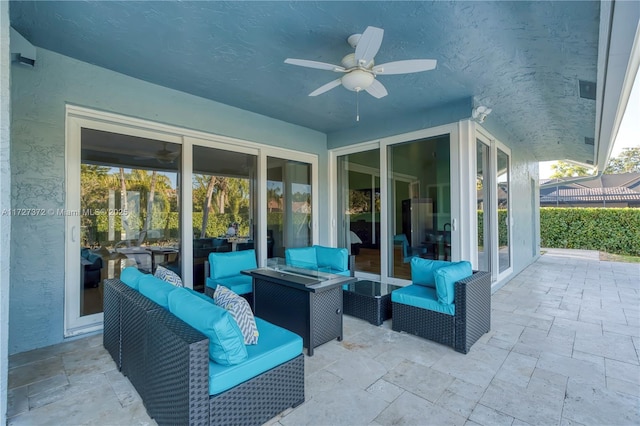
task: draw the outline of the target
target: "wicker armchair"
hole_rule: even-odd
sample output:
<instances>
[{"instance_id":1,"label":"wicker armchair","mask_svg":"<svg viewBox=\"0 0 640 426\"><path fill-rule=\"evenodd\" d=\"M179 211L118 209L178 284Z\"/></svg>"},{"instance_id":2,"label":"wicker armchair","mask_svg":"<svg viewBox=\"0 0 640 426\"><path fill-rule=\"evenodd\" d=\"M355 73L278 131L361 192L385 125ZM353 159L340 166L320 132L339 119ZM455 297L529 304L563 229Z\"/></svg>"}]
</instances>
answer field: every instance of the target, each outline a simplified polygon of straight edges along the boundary
<instances>
[{"instance_id":1,"label":"wicker armchair","mask_svg":"<svg viewBox=\"0 0 640 426\"><path fill-rule=\"evenodd\" d=\"M450 315L401 303L392 302L392 310L393 314L392 327L394 331L402 331L444 344L452 347L457 351L466 354L474 343L484 334L490 330L491 312L491 281L489 272L475 272L471 276L455 283L455 315Z\"/></svg>"}]
</instances>

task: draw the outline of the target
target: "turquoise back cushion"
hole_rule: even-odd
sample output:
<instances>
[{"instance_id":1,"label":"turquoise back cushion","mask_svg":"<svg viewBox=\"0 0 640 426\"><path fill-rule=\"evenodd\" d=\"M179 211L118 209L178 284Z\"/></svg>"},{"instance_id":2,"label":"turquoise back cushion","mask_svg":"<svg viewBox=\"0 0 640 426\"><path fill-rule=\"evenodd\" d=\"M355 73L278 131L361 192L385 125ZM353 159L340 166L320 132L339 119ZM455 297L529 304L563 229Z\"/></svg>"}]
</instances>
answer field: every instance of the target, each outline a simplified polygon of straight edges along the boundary
<instances>
[{"instance_id":1,"label":"turquoise back cushion","mask_svg":"<svg viewBox=\"0 0 640 426\"><path fill-rule=\"evenodd\" d=\"M211 278L224 278L240 274L242 270L255 269L257 268L255 249L232 252L216 253L209 253L210 273Z\"/></svg>"},{"instance_id":2,"label":"turquoise back cushion","mask_svg":"<svg viewBox=\"0 0 640 426\"><path fill-rule=\"evenodd\" d=\"M169 308L170 312L209 338L209 356L212 361L222 365L235 365L247 360L248 355L242 334L236 322L226 310L190 293L183 289L178 288L169 295Z\"/></svg>"},{"instance_id":3,"label":"turquoise back cushion","mask_svg":"<svg viewBox=\"0 0 640 426\"><path fill-rule=\"evenodd\" d=\"M437 270L442 267L451 265L451 262L425 259L418 257L413 257L411 260L411 276L413 284L436 288L436 283L434 273Z\"/></svg>"},{"instance_id":4,"label":"turquoise back cushion","mask_svg":"<svg viewBox=\"0 0 640 426\"><path fill-rule=\"evenodd\" d=\"M317 245L312 247L314 247L316 251L317 265L323 267L328 267L337 272L342 272L348 270L348 250L345 248L336 248L320 246Z\"/></svg>"},{"instance_id":5,"label":"turquoise back cushion","mask_svg":"<svg viewBox=\"0 0 640 426\"><path fill-rule=\"evenodd\" d=\"M175 290L179 288L160 279L151 275L146 275L139 279L139 289L140 293L164 308L168 310L168 295Z\"/></svg>"},{"instance_id":6,"label":"turquoise back cushion","mask_svg":"<svg viewBox=\"0 0 640 426\"><path fill-rule=\"evenodd\" d=\"M460 261L462 262L452 263L450 265L439 268L434 272L436 287L436 291L439 303L450 304L454 303L455 287L455 283L472 275L472 268L470 262L466 261Z\"/></svg>"},{"instance_id":7,"label":"turquoise back cushion","mask_svg":"<svg viewBox=\"0 0 640 426\"><path fill-rule=\"evenodd\" d=\"M304 268L316 268L318 267L316 251L316 247L303 247L301 248L290 248L285 250L285 254L286 264L289 265Z\"/></svg>"},{"instance_id":8,"label":"turquoise back cushion","mask_svg":"<svg viewBox=\"0 0 640 426\"><path fill-rule=\"evenodd\" d=\"M126 267L121 271L120 278L121 281L132 288L138 290L139 284L139 280L146 275L138 270L137 268L131 267Z\"/></svg>"}]
</instances>

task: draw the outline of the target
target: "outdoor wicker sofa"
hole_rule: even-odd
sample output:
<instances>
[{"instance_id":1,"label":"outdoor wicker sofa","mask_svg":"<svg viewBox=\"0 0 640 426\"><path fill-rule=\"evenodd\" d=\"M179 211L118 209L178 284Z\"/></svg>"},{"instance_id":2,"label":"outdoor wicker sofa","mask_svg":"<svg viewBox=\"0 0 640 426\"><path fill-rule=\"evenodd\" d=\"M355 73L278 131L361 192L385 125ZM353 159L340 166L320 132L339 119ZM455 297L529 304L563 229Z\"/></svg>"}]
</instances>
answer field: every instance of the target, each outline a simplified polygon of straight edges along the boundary
<instances>
[{"instance_id":1,"label":"outdoor wicker sofa","mask_svg":"<svg viewBox=\"0 0 640 426\"><path fill-rule=\"evenodd\" d=\"M392 293L392 310L393 314L392 329L399 332L404 331L452 347L457 351L466 354L474 343L484 334L490 330L491 314L491 285L490 274L486 272L474 272L470 275L453 283L454 294L449 305L430 300L418 300L422 298L429 298L425 294L430 294L433 299L434 290L430 290L427 286L415 284L414 269L416 263L425 262L425 259L414 259L412 263L412 278L414 284ZM404 298L408 293L410 297L408 301Z\"/></svg>"},{"instance_id":2,"label":"outdoor wicker sofa","mask_svg":"<svg viewBox=\"0 0 640 426\"><path fill-rule=\"evenodd\" d=\"M158 424L203 425L261 425L290 407L294 407L304 402L304 356L301 351L291 359L252 377L245 381L217 394L210 395L209 366L209 338L161 306L118 279L105 280L104 302L104 345L118 366L138 391L149 414Z\"/></svg>"}]
</instances>

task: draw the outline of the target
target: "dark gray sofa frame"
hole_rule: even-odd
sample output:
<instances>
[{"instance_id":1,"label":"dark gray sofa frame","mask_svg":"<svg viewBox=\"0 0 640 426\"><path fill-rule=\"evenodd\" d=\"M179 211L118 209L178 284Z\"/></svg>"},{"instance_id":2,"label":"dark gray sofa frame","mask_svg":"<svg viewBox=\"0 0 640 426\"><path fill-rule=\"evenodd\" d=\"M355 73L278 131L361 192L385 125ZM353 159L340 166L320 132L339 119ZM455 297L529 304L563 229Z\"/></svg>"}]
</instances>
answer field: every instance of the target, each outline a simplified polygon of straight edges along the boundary
<instances>
[{"instance_id":1,"label":"dark gray sofa frame","mask_svg":"<svg viewBox=\"0 0 640 426\"><path fill-rule=\"evenodd\" d=\"M104 323L103 344L118 366L138 391L149 414L159 425L261 425L290 407L295 407L304 402L304 354L299 356L213 397L209 395L208 361L208 340L204 335L161 307L117 279L105 280L104 291Z\"/></svg>"},{"instance_id":2,"label":"dark gray sofa frame","mask_svg":"<svg viewBox=\"0 0 640 426\"><path fill-rule=\"evenodd\" d=\"M484 334L490 330L491 314L491 278L489 272L474 272L472 276L455 283L455 316L449 315L400 303L392 302L392 329L399 332L403 331L452 347L457 351L466 354L474 343Z\"/></svg>"}]
</instances>

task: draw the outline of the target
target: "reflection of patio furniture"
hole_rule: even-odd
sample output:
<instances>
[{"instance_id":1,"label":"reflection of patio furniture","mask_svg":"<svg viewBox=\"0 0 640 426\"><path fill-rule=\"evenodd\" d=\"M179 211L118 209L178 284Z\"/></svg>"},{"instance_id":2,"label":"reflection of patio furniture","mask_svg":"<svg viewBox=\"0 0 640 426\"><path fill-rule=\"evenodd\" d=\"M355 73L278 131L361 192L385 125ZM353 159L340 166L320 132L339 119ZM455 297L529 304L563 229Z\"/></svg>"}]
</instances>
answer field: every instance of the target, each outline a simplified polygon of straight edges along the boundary
<instances>
[{"instance_id":1,"label":"reflection of patio furniture","mask_svg":"<svg viewBox=\"0 0 640 426\"><path fill-rule=\"evenodd\" d=\"M374 325L379 326L386 320L391 318L392 314L391 303L391 292L402 287L389 284L385 284L373 281L363 280L352 283L343 286L343 311L345 315L353 316L367 321Z\"/></svg>"},{"instance_id":2,"label":"reflection of patio furniture","mask_svg":"<svg viewBox=\"0 0 640 426\"><path fill-rule=\"evenodd\" d=\"M399 234L394 236L394 246L401 246L401 250L403 263L409 263L413 257L419 256L426 255L427 251L426 247L410 247L407 238L405 234Z\"/></svg>"},{"instance_id":3,"label":"reflection of patio furniture","mask_svg":"<svg viewBox=\"0 0 640 426\"><path fill-rule=\"evenodd\" d=\"M101 280L101 270L103 266L102 258L97 254L92 252L87 248L81 248L81 278L84 287L98 287Z\"/></svg>"},{"instance_id":4,"label":"reflection of patio furniture","mask_svg":"<svg viewBox=\"0 0 640 426\"><path fill-rule=\"evenodd\" d=\"M152 260L152 256L151 252L142 247L128 247L126 248L115 248L116 252L122 254L126 256L128 260L124 266L136 266L138 269L151 274L153 264Z\"/></svg>"},{"instance_id":5,"label":"reflection of patio furniture","mask_svg":"<svg viewBox=\"0 0 640 426\"><path fill-rule=\"evenodd\" d=\"M450 223L446 223L443 227L442 236L443 234L443 243L444 261L448 260L451 255L451 225Z\"/></svg>"},{"instance_id":6,"label":"reflection of patio furniture","mask_svg":"<svg viewBox=\"0 0 640 426\"><path fill-rule=\"evenodd\" d=\"M467 353L473 344L484 334L490 330L491 305L491 285L490 274L486 272L471 272L471 265L467 262L454 263L421 259L413 259L412 264L412 285L397 290L391 293L393 316L392 327L393 331L403 331L453 347L458 352Z\"/></svg>"},{"instance_id":7,"label":"reflection of patio furniture","mask_svg":"<svg viewBox=\"0 0 640 426\"><path fill-rule=\"evenodd\" d=\"M238 251L223 253L210 253L208 262L205 262L205 293L212 298L218 284L227 287L235 293L245 298L253 308L253 290L251 277L242 274L241 271L257 268L256 255L255 250L252 249L248 250Z\"/></svg>"}]
</instances>

